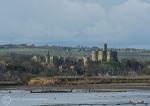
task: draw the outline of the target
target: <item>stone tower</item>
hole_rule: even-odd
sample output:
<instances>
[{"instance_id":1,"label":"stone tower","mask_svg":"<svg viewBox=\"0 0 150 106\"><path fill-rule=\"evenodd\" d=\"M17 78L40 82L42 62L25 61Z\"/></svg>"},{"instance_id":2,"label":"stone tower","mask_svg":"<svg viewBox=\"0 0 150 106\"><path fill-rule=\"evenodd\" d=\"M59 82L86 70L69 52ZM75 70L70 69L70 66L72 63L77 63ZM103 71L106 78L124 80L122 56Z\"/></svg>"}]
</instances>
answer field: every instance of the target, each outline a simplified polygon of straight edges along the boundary
<instances>
[{"instance_id":1,"label":"stone tower","mask_svg":"<svg viewBox=\"0 0 150 106\"><path fill-rule=\"evenodd\" d=\"M50 62L50 55L49 50L46 56L46 63L49 64Z\"/></svg>"}]
</instances>

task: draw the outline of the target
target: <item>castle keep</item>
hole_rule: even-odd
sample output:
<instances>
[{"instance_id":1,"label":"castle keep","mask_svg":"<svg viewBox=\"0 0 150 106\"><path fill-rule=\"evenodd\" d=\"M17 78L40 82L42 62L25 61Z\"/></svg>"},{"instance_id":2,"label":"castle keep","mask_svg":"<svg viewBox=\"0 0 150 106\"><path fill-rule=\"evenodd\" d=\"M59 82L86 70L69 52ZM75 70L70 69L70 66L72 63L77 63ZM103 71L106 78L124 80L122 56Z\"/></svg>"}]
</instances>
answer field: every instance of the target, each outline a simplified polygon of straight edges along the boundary
<instances>
[{"instance_id":1,"label":"castle keep","mask_svg":"<svg viewBox=\"0 0 150 106\"><path fill-rule=\"evenodd\" d=\"M117 51L108 50L107 48L107 44L105 42L103 49L104 50L98 50L92 51L92 61L109 61L107 62L112 61L118 61Z\"/></svg>"}]
</instances>

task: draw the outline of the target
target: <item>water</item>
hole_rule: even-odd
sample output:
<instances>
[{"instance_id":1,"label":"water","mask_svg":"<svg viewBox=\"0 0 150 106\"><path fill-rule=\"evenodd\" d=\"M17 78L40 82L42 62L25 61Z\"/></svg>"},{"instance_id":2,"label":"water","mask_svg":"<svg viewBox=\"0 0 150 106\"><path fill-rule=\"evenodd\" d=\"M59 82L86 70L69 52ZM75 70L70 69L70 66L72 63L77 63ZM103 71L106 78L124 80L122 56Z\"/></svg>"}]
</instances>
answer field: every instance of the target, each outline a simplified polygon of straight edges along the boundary
<instances>
[{"instance_id":1,"label":"water","mask_svg":"<svg viewBox=\"0 0 150 106\"><path fill-rule=\"evenodd\" d=\"M0 106L119 106L117 105L124 106L135 106L133 105L140 106L146 106L144 105L150 106L150 90L129 90L126 92L108 92L90 93L37 93L39 94L33 93L28 92L30 91L18 90L11 90L11 94L9 91L5 91L1 90L0 93L0 100L1 98ZM139 101L143 100L145 104L128 104L129 100L133 100L132 101L137 103ZM79 104L81 105L78 105Z\"/></svg>"}]
</instances>

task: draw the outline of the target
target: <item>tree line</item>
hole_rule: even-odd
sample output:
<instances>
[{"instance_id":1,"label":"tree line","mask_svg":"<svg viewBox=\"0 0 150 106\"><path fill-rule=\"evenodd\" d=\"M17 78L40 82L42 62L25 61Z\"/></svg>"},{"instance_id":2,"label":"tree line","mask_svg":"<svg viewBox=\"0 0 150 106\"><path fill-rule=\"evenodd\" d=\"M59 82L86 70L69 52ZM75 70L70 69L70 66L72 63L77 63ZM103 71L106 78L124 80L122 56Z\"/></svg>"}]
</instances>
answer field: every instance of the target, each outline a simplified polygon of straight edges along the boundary
<instances>
[{"instance_id":1,"label":"tree line","mask_svg":"<svg viewBox=\"0 0 150 106\"><path fill-rule=\"evenodd\" d=\"M9 54L5 54L4 56L0 56L0 81L17 81L22 83L25 84L31 79L29 78L38 77L44 77L63 76L61 75L70 76L115 76L119 76L146 75L150 75L150 62L146 61L145 62L141 61L138 61L134 59L130 60L128 59L124 59L119 62L93 62L89 61L86 66L83 65L83 61L82 59L77 61L74 58L68 57L65 62L62 60L57 61L59 62L55 62L53 66L49 67L46 65L41 64L43 63L31 61L31 59L33 55L27 55L11 53ZM74 70L73 71L71 70L60 72L59 69L59 65L62 65L60 64L64 64L67 66L74 66Z\"/></svg>"}]
</instances>

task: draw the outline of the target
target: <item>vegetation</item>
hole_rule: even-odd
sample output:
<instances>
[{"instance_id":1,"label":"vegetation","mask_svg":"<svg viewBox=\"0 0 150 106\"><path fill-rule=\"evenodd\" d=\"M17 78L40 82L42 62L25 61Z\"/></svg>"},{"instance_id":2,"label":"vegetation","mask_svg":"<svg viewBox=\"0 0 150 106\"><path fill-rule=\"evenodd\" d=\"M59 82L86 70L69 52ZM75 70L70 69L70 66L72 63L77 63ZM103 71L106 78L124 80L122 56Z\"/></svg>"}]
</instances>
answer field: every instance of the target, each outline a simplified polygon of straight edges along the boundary
<instances>
[{"instance_id":1,"label":"vegetation","mask_svg":"<svg viewBox=\"0 0 150 106\"><path fill-rule=\"evenodd\" d=\"M83 64L83 59L76 61L77 56L80 57L84 56L85 54L89 54L91 53L90 49L86 48L79 48L59 47L33 47L31 48L0 48L0 81L14 81L25 84L32 78L37 77L43 77L64 76L114 76L123 76L144 75L150 75L150 67L149 54L148 56L149 51L146 51L138 53L139 52L134 51L126 53L127 52L119 52L120 60L122 61L116 62L91 62L89 61L85 67ZM53 66L49 66L40 62L36 62L31 60L33 56L33 54L39 55L43 57L46 56L48 50L50 50L50 54L58 56L62 55L67 57L65 62L64 63L63 59L55 60ZM66 67L65 71L60 71L59 68L60 65L64 65ZM69 67L74 65L74 69L72 71ZM130 57L136 57L134 59ZM126 58L127 59L122 59L122 58ZM134 55L130 55L134 53ZM136 56L138 57L137 59ZM147 60L145 61L142 60Z\"/></svg>"},{"instance_id":2,"label":"vegetation","mask_svg":"<svg viewBox=\"0 0 150 106\"><path fill-rule=\"evenodd\" d=\"M51 55L60 56L74 57L78 56L81 57L86 55L87 54L91 54L91 51L94 50L98 49L98 47L88 48L90 47L69 47L53 46L43 46L27 47L16 47L18 46L12 47L1 47L0 45L0 56L2 56L8 53L12 53L21 54L30 55L34 54L39 55L37 54L44 56L46 55L48 50L49 50ZM120 60L125 58L128 59L133 59L145 61L149 61L150 59L150 50L138 49L131 49L133 48L129 49L128 48L126 49L114 49L118 52L118 56Z\"/></svg>"}]
</instances>

